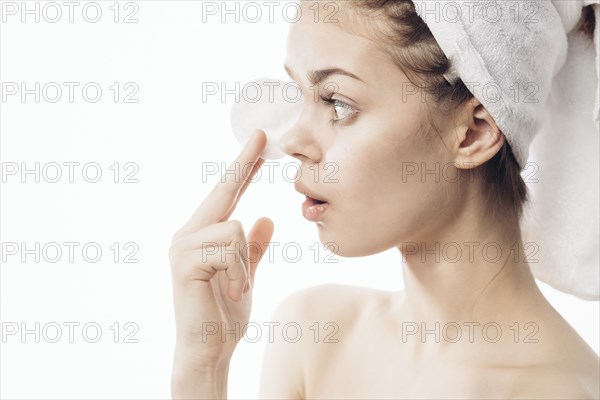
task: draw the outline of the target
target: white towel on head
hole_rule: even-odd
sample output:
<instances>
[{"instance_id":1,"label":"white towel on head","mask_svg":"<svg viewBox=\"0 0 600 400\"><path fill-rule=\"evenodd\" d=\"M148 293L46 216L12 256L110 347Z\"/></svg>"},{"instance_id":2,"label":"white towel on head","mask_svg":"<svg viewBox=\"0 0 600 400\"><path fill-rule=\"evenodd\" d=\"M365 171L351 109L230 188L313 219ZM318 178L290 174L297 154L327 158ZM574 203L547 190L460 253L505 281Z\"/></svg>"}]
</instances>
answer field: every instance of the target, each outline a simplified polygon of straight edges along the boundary
<instances>
[{"instance_id":1,"label":"white towel on head","mask_svg":"<svg viewBox=\"0 0 600 400\"><path fill-rule=\"evenodd\" d=\"M599 170L600 78L599 49L600 0L537 0L531 1L459 0L448 2L413 0L418 14L426 23L451 63L451 70L447 76L450 80L460 77L474 95L488 110L512 147L531 195L530 207L526 207L522 224L525 253L533 273L539 279L562 291L589 300L600 300L599 215ZM596 18L594 41L575 28L581 17L583 6L593 5Z\"/></svg>"}]
</instances>

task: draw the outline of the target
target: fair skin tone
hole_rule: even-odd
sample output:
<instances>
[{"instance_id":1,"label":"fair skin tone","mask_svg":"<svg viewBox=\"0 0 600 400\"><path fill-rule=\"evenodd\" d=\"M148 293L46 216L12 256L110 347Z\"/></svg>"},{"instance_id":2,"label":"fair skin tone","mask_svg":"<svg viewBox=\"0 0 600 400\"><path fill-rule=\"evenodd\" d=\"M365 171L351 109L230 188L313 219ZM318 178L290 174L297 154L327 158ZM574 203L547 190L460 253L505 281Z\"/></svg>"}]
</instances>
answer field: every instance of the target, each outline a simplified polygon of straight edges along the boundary
<instances>
[{"instance_id":1,"label":"fair skin tone","mask_svg":"<svg viewBox=\"0 0 600 400\"><path fill-rule=\"evenodd\" d=\"M490 159L501 148L504 138L490 115L476 99L465 104L455 118L438 127L439 134L425 138L419 129L428 121L426 107L419 96L403 96L402 90L409 82L405 74L367 36L345 31L334 23L315 23L309 10L301 20L290 27L286 68L305 93L304 109L295 126L281 139L281 149L300 161L304 177L312 177L316 166L326 176L326 163L337 164L336 183L302 179L309 190L330 203L324 218L316 224L321 242L335 242L337 254L350 257L374 254L394 247L401 251L405 291L389 292L339 285L322 285L292 294L278 306L272 321L295 321L304 326L333 322L337 326L336 343L315 342L309 334L296 343L276 340L268 345L262 372L260 398L598 398L598 357L546 300L531 276L516 219L512 230L500 229L484 211L479 180L457 183L430 175L398 173L415 164L431 170L436 164L472 168ZM263 217L246 236L238 221L227 221L247 186L246 180L233 178L218 184L184 227L174 236L171 250L177 335L172 384L173 398L226 398L227 370L236 343L217 340L207 343L197 334L207 322L243 325L248 322L258 250L249 245L249 252L225 261L203 257L202 243L266 243L271 238L274 223ZM267 138L261 133L251 140L236 161L245 164L257 161ZM309 71L340 68L360 79L336 72L314 87L306 78ZM314 98L314 93L327 94L326 83L337 89L331 98L349 104L332 106ZM436 323L448 328L435 337ZM436 247L453 249L447 253L435 251ZM494 326L484 333L482 327L490 322ZM463 334L453 343L459 325ZM331 126L331 118L345 119ZM485 245L494 245L488 252L481 251ZM239 301L247 280L250 285ZM498 258L494 249L503 250ZM498 329L503 335L495 340ZM469 322L473 333L470 341Z\"/></svg>"}]
</instances>

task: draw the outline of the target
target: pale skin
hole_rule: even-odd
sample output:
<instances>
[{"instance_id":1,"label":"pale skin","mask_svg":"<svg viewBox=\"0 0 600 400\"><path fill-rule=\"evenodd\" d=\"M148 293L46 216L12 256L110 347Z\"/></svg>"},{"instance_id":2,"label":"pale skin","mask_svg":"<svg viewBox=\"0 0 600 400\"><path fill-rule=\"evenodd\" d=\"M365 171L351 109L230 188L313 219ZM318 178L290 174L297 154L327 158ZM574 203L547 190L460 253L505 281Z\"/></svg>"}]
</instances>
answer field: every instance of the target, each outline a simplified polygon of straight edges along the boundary
<instances>
[{"instance_id":1,"label":"pale skin","mask_svg":"<svg viewBox=\"0 0 600 400\"><path fill-rule=\"evenodd\" d=\"M516 219L507 225L513 229L502 229L484 212L480 180L462 182L398 173L409 165L452 165L456 168L472 168L493 158L505 140L490 114L476 99L469 102L439 128L439 136L424 137L417 129L428 122L426 107L419 96L404 96L401 89L409 82L405 74L359 28L353 34L332 23L314 22L309 11L306 17L290 26L286 68L306 96L302 114L295 126L282 137L281 149L299 160L305 177L313 177L315 166L325 172L325 163L337 163L337 184L303 179L303 184L330 204L324 219L316 223L321 242L336 242L336 253L345 257L366 256L396 247L405 261L397 266L403 270L405 290L392 292L342 285L323 285L293 293L278 306L272 321L295 321L304 326L332 322L337 326L336 343L316 342L309 334L294 344L279 339L267 345L260 386L260 398L507 398L539 398L592 399L600 397L598 356L543 297L531 273ZM198 328L208 321L246 324L249 318L254 278L261 251L249 245L250 252L224 262L202 258L202 243L264 243L270 240L275 225L267 218L259 219L246 237L239 221L228 220L249 182L229 176L225 183L218 183L191 218L174 236L170 252L173 281L177 337L172 383L173 398L226 398L227 372L236 342L201 341ZM257 163L249 178L263 162L259 157L267 139L261 132L250 141L234 162ZM337 73L312 88L307 79L308 71L341 68L361 80ZM459 259L432 255L430 249L456 242L464 254ZM325 93L325 81L337 87L333 97L349 106L323 104L313 93ZM421 337L422 327L434 332L437 322L442 327L461 326L462 334L457 341L455 328ZM502 249L502 256L494 260L481 250L486 243ZM498 339L494 328L483 333L482 327L491 322L503 333ZM471 253L465 243L479 243ZM345 119L331 126L330 119Z\"/></svg>"}]
</instances>

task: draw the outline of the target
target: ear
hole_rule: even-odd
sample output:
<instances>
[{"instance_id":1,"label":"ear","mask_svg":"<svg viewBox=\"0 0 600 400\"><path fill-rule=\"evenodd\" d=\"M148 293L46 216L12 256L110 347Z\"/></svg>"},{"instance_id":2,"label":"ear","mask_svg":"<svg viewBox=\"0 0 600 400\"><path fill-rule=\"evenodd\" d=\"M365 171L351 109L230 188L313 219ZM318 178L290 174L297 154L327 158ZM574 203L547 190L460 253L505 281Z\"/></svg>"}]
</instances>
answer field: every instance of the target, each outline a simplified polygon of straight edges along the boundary
<instances>
[{"instance_id":1,"label":"ear","mask_svg":"<svg viewBox=\"0 0 600 400\"><path fill-rule=\"evenodd\" d=\"M461 124L456 133L457 137L455 157L454 161L458 168L467 169L474 168L484 163L493 157L503 146L505 139L504 135L497 126L493 118L481 103L474 98L465 108L466 119L464 124Z\"/></svg>"}]
</instances>

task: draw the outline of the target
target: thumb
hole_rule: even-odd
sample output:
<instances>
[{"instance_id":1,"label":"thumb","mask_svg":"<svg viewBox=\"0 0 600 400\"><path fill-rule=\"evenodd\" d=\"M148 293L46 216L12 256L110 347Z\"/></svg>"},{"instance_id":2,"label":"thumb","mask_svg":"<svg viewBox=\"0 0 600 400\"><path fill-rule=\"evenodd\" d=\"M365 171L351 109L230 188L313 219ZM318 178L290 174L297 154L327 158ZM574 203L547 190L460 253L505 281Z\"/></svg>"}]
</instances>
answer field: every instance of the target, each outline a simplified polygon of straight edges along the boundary
<instances>
[{"instance_id":1,"label":"thumb","mask_svg":"<svg viewBox=\"0 0 600 400\"><path fill-rule=\"evenodd\" d=\"M247 240L249 247L250 284L253 285L254 281L254 278L258 263L260 262L268 247L268 243L273 235L274 225L272 221L269 218L263 217L257 220L251 229L248 235Z\"/></svg>"}]
</instances>

